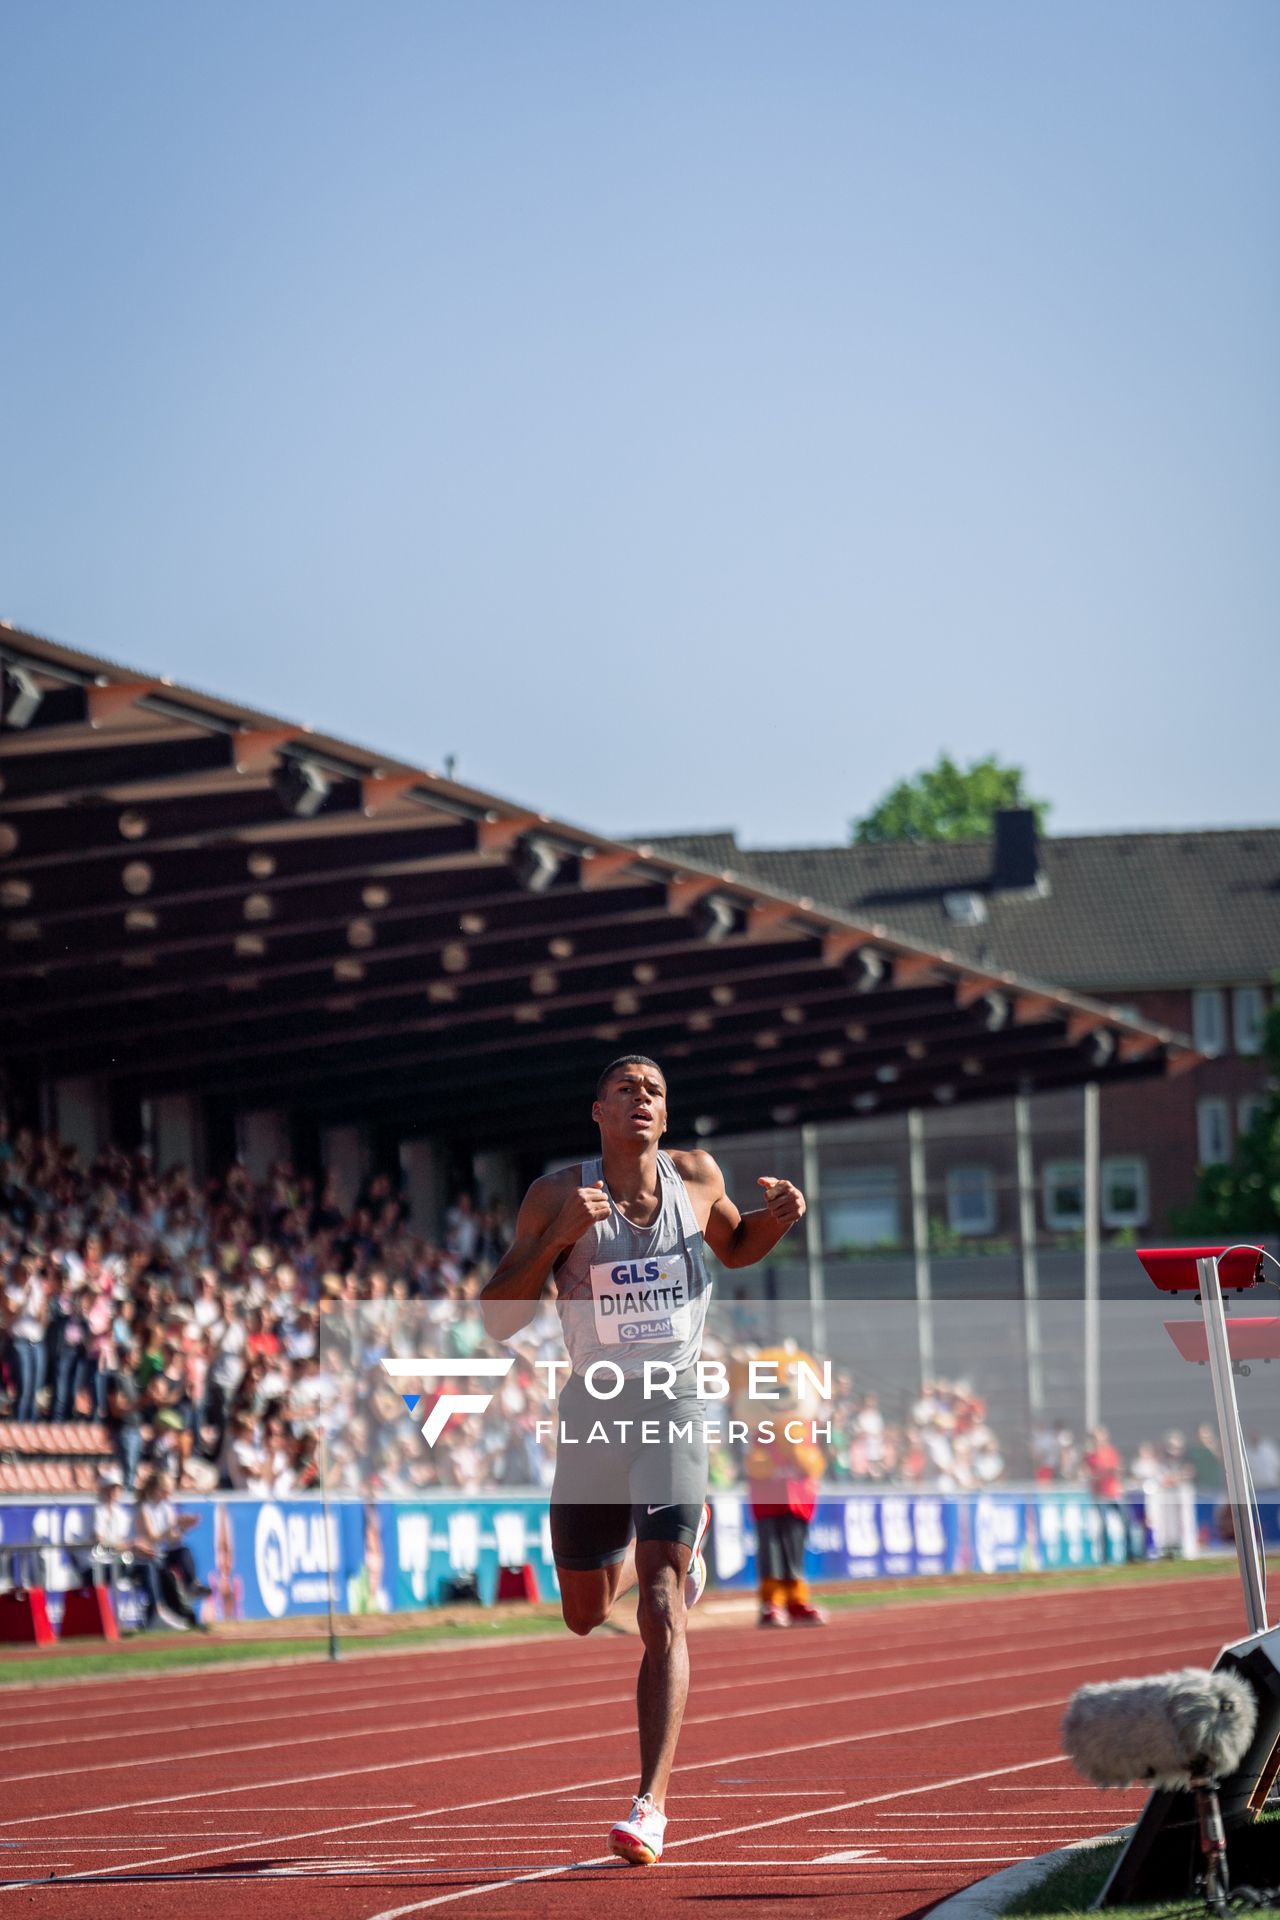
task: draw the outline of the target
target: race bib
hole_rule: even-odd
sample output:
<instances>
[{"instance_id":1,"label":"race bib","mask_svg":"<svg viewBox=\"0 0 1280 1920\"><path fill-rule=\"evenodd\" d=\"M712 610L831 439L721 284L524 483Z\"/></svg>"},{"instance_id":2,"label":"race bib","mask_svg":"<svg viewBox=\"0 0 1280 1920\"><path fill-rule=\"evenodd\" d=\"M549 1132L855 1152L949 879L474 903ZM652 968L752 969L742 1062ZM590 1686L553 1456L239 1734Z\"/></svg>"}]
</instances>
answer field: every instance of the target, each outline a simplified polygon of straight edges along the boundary
<instances>
[{"instance_id":1,"label":"race bib","mask_svg":"<svg viewBox=\"0 0 1280 1920\"><path fill-rule=\"evenodd\" d=\"M684 1254L673 1254L646 1260L593 1265L589 1268L597 1342L606 1346L627 1346L637 1343L679 1344L689 1339L692 1325L687 1263Z\"/></svg>"}]
</instances>

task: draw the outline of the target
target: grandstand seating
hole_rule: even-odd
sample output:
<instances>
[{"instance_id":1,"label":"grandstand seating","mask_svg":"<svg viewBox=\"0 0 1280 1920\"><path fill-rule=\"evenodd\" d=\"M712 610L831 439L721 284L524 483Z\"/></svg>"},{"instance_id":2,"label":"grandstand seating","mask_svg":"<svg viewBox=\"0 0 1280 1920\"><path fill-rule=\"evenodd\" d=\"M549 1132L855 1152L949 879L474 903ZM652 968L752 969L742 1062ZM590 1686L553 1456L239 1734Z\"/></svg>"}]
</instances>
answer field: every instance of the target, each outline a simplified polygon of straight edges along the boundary
<instances>
[{"instance_id":1,"label":"grandstand seating","mask_svg":"<svg viewBox=\"0 0 1280 1920\"><path fill-rule=\"evenodd\" d=\"M56 1423L42 1422L0 1422L0 1494L94 1493L101 1469L115 1461L107 1428L95 1422Z\"/></svg>"}]
</instances>

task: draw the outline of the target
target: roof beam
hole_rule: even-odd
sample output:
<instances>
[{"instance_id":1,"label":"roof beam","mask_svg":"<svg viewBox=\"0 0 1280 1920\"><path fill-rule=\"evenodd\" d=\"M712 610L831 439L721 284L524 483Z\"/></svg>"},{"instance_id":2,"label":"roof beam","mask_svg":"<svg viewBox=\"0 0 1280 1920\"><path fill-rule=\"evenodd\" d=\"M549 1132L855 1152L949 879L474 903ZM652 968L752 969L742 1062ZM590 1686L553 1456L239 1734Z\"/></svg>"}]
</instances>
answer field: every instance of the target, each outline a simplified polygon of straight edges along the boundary
<instances>
[{"instance_id":1,"label":"roof beam","mask_svg":"<svg viewBox=\"0 0 1280 1920\"><path fill-rule=\"evenodd\" d=\"M933 1105L935 1086L945 1085L950 1101L1031 1087L1080 1083L1079 1057L1063 1044L1038 1044L1028 1029L1011 1029L987 1048L978 1073L966 1072L964 1063L978 1058L975 1047L958 1040L924 1062L903 1061L892 1081L877 1077L885 1055L870 1051L845 1068L828 1072L788 1061L743 1060L755 1070L744 1076L720 1061L672 1063L671 1080L679 1112L729 1113L747 1106L791 1105L805 1115L821 1100L847 1121L857 1117L856 1097L870 1097L866 1112L909 1105ZM317 1075L310 1062L300 1061L294 1073L247 1062L221 1089L229 1094L257 1076L278 1095L292 1088L297 1098L318 1079L332 1089L345 1079L345 1093L363 1108L398 1107L407 1097L436 1102L454 1118L498 1104L506 1118L524 1107L543 1110L566 1080L600 1058L603 1044L566 1046L564 1035L554 1035L550 1046L532 1034L504 1043L502 1057L492 1056L492 1070L437 1074L405 1058L371 1074L368 1061L352 1055L333 1060ZM656 1055L665 1053L660 1027L650 1030ZM530 1071L513 1074L512 1068L521 1055L530 1060ZM1107 1071L1108 1082L1131 1070L1118 1066Z\"/></svg>"},{"instance_id":2,"label":"roof beam","mask_svg":"<svg viewBox=\"0 0 1280 1920\"><path fill-rule=\"evenodd\" d=\"M564 969L569 957L554 954L552 943L568 942L578 966L612 962L621 968L635 955L682 951L690 944L679 940L680 931L654 919L643 892L609 896L619 904L613 913L588 915L579 896L550 893L541 897L535 919L525 896L474 897L474 907L485 906L486 933L466 933L460 922L473 917L471 900L460 893L434 913L429 902L404 914L413 924L412 938L358 947L362 967L378 981L360 996L370 1001L424 992L431 981L444 979L470 985L505 978L521 984L539 969ZM262 953L233 952L230 932L218 940L211 969L180 979L153 980L147 985L105 990L89 977L82 990L49 1000L40 979L31 1006L22 1000L23 980L15 975L10 1017L16 1025L15 1042L19 1047L40 1045L31 1024L33 1015L63 1024L74 1015L77 1039L91 1031L80 1016L102 1008L111 1032L128 1031L127 1007L133 1004L135 1021L147 1020L147 1032L164 1031L164 1015L179 1010L189 1017L178 1024L207 1025L207 1006L196 1021L189 1020L193 998L236 987L246 975L281 990L261 1003L263 1018L299 1006L298 987L311 974L331 994L334 963L354 952L346 933L356 917L384 933L394 920L390 910L365 914L358 906L335 920L281 928L276 922L241 929L234 938L261 941ZM150 949L155 936L141 933L132 950ZM638 944L620 946L618 932L631 933ZM243 1001L236 1008L240 1021L254 1016ZM543 950L530 949L531 937L544 942ZM458 961L450 965L450 949L457 949ZM120 962L120 952L103 957ZM173 950L155 957L173 959Z\"/></svg>"},{"instance_id":3,"label":"roof beam","mask_svg":"<svg viewBox=\"0 0 1280 1920\"><path fill-rule=\"evenodd\" d=\"M345 1022L328 1032L318 1025L309 1025L305 1039L307 1074L322 1070L322 1056L333 1061L342 1047L358 1047L357 1067L367 1072L381 1047L387 1050L392 1065L424 1066L460 1049L485 1030L501 1029L500 1045L523 1045L531 1029L542 1029L551 1041L596 1008L591 1026L612 1026L616 1019L651 1035L675 1026L681 1039L687 1037L689 1016L708 1006L708 981L681 979L650 988L643 998L628 991L617 995L617 982L606 977L573 993L561 991L545 1004L514 998L501 982L470 990L465 1003L440 1011L423 1010L416 1015L402 1014L390 1032L384 1022L362 1027ZM199 1046L168 1061L169 1066L195 1075L204 1067L220 1067L230 1059L274 1057L277 1061L299 1051L299 1037L273 1031L269 1037L236 1045ZM785 981L776 962L751 970L759 1012L778 1018L779 1000L790 1001L797 985ZM619 1013L617 998L624 997L628 1008Z\"/></svg>"},{"instance_id":4,"label":"roof beam","mask_svg":"<svg viewBox=\"0 0 1280 1920\"><path fill-rule=\"evenodd\" d=\"M61 866L92 867L124 852L161 853L263 839L311 848L328 839L366 833L373 842L386 830L385 815L392 810L388 790L378 782L374 814L381 824L372 827L364 801L369 782L341 781L334 786L323 809L304 819L286 814L268 781L247 776L237 783L139 804L110 803L23 809L7 816L17 843L0 858L0 873L32 873ZM420 824L448 824L467 816L415 799L399 807L391 824L411 832Z\"/></svg>"},{"instance_id":5,"label":"roof beam","mask_svg":"<svg viewBox=\"0 0 1280 1920\"><path fill-rule=\"evenodd\" d=\"M163 739L153 744L115 744L106 732L98 743L70 749L60 755L11 757L3 762L3 795L7 804L58 797L67 802L100 794L114 787L140 788L150 783L228 771L235 765L229 734L192 732L184 737Z\"/></svg>"},{"instance_id":6,"label":"roof beam","mask_svg":"<svg viewBox=\"0 0 1280 1920\"><path fill-rule=\"evenodd\" d=\"M552 1027L513 1046L510 1035L452 1048L446 1035L439 1045L418 1050L410 1044L388 1049L385 1062L373 1057L369 1048L336 1057L332 1065L344 1073L365 1077L370 1095L393 1095L402 1075L438 1094L451 1096L490 1084L506 1098L526 1082L539 1085L547 1079L549 1051L559 1060L573 1051L597 1057L602 1044L624 1044L623 1036L640 1035L669 1068L672 1081L684 1085L759 1077L795 1088L815 1079L859 1086L871 1084L877 1068L892 1068L901 1080L943 1071L962 1072L964 1061L983 1058L985 1072L998 1052L1023 1057L1056 1051L1060 1039L1047 1031L1038 1041L1024 1029L1002 1037L1000 1048L983 1053L985 1034L951 1024L931 1027L917 1018L876 1029L862 1045L828 1048L829 1033L794 1034L790 1045L760 1051L750 1024L695 1040L682 1039L679 1014L666 1021L624 1021L618 1041L601 1042L599 1027ZM928 1050L915 1059L907 1051L908 1036L927 1030ZM305 1083L311 1066L299 1063L299 1084ZM744 1063L754 1068L750 1077L733 1071ZM286 1086L294 1075L285 1067L279 1083Z\"/></svg>"},{"instance_id":7,"label":"roof beam","mask_svg":"<svg viewBox=\"0 0 1280 1920\"><path fill-rule=\"evenodd\" d=\"M504 964L513 980L559 960L550 940L568 940L576 953L608 949L607 927L646 927L637 944L613 954L619 962L690 944L684 929L654 916L652 888L612 892L598 905L571 889L549 890L535 906L509 885L495 893L496 870L456 864L463 855L441 855L436 863L420 859L385 888L388 903L376 906L363 897L375 889L350 881L350 899L322 897L320 907L284 893L284 909L246 913L255 883L269 891L274 882L248 883L236 892L241 911L189 909L185 918L171 909L154 929L139 922L131 940L99 932L61 955L49 956L27 938L10 944L12 964L0 977L13 993L13 1015L24 1018L23 991L50 1014L63 1015L100 1005L119 1005L137 994L103 985L106 969L132 963L141 950L164 978L141 994L149 1000L167 991L187 998L193 990L225 984L250 971L260 979L295 980L311 972L323 973L357 944L368 969L380 972L401 962L422 962L451 944L465 952L465 965L447 971L471 971L477 953ZM529 951L529 937L546 931L547 951ZM180 931L194 920L212 919L214 931ZM58 976L62 991L55 1000L46 993L50 977ZM378 883L377 869L366 869L360 878ZM358 921L363 938L357 943L351 936Z\"/></svg>"},{"instance_id":8,"label":"roof beam","mask_svg":"<svg viewBox=\"0 0 1280 1920\"><path fill-rule=\"evenodd\" d=\"M302 900L348 882L354 887L350 910L360 911L358 887L366 880L434 871L443 859L477 853L475 829L471 822L449 822L444 816L424 814L418 823L392 831L315 842L270 844L240 841L205 848L197 864L185 852L159 852L145 843L121 844L113 861L98 861L86 872L70 866L27 877L32 891L24 911L61 936L80 925L95 942L101 939L100 921L110 921L138 897L157 911L239 899L248 891L266 891L276 898L288 894ZM0 873L7 879L13 870L6 866Z\"/></svg>"},{"instance_id":9,"label":"roof beam","mask_svg":"<svg viewBox=\"0 0 1280 1920\"><path fill-rule=\"evenodd\" d=\"M367 1062L384 1047L392 1059L405 1057L406 1037L425 1017L434 1020L430 985L419 971L411 980L339 988L327 974L321 992L229 994L226 981L163 1005L135 1007L132 1027L128 1011L87 1024L77 1017L74 1030L78 1058L86 1068L104 1066L136 1047L157 1065L175 1057L188 1059L193 1032L209 1058L222 1059L225 1048L239 1042L252 1049L256 1030L266 1028L261 1041L283 1056L303 1045L358 1043ZM761 988L758 1000L714 1011L705 981L676 982L685 989L668 1015L619 1016L612 1002L629 977L624 973L594 997L609 999L606 1024L622 1033L650 1033L664 1020L672 1027L671 1054L738 1052L762 1041L809 1058L822 1048L846 1053L895 1035L898 1047L922 1036L931 1046L938 1031L950 1029L957 1017L946 996L886 995L875 1007L860 1001L861 1022L849 1024L847 990L831 989L820 996L793 996L781 1007L777 992ZM538 1025L549 1034L588 1036L601 1024L599 1014L584 1026L591 1004L562 1014L563 994L543 1009ZM460 1023L471 1013L504 1026L514 1018L514 1006L530 1001L527 987L521 995L499 994L484 1009L466 1003L457 1012ZM421 1057L436 1060L442 1051L472 1057L507 1048L505 1039L458 1044L434 1041ZM58 1030L18 1031L8 1050L15 1056L58 1047ZM453 986L447 976L437 971L434 980ZM978 1030L969 1022L961 1030L971 1035ZM338 1007L344 1024L334 1024Z\"/></svg>"},{"instance_id":10,"label":"roof beam","mask_svg":"<svg viewBox=\"0 0 1280 1920\"><path fill-rule=\"evenodd\" d=\"M539 1100L528 1107L507 1108L500 1099L465 1107L451 1101L421 1101L411 1089L400 1094L394 1111L397 1130L402 1140L448 1128L454 1138L477 1146L498 1143L535 1153L540 1159L598 1152L598 1140L584 1107L581 1080L569 1085L547 1073ZM697 1105L678 1088L673 1117L674 1139L680 1144L696 1144L718 1154L735 1135L767 1131L782 1123L858 1120L845 1095L827 1096L821 1088L797 1101L778 1100L769 1087L744 1081L733 1099ZM327 1121L367 1116L370 1103L338 1085L309 1094L309 1108ZM917 1106L929 1111L935 1104L926 1085L884 1087L879 1104L868 1120L882 1121ZM1024 1076L1011 1073L989 1083L975 1080L956 1085L953 1106L1014 1097ZM1078 1069L1059 1065L1046 1066L1036 1078L1038 1092L1079 1085ZM1151 1077L1160 1067L1139 1064L1117 1070L1113 1079L1131 1084ZM710 1135L695 1135L693 1119L704 1112L719 1119ZM749 1195L734 1194L744 1204ZM269 1096L270 1082L261 1091Z\"/></svg>"}]
</instances>

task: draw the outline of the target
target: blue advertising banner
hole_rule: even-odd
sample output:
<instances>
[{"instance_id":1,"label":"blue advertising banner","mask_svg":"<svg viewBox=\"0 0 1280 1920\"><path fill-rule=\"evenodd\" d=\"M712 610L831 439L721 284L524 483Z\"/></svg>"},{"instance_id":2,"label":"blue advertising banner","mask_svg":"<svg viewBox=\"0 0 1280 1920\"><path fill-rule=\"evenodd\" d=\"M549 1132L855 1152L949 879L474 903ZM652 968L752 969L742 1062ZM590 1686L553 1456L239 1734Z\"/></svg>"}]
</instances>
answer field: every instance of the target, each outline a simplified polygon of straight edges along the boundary
<instances>
[{"instance_id":1,"label":"blue advertising banner","mask_svg":"<svg viewBox=\"0 0 1280 1920\"><path fill-rule=\"evenodd\" d=\"M992 1573L1121 1562L1128 1554L1127 1529L1120 1509L1100 1507L1086 1495L1054 1494L1031 1496L995 1491L975 1496L851 1493L820 1499L809 1532L807 1563L808 1576L816 1581L906 1577L927 1574L969 1572ZM714 1494L713 1562L716 1584L733 1588L753 1587L757 1582L755 1528L747 1498L739 1493Z\"/></svg>"},{"instance_id":2,"label":"blue advertising banner","mask_svg":"<svg viewBox=\"0 0 1280 1920\"><path fill-rule=\"evenodd\" d=\"M807 1566L811 1579L838 1580L898 1577L954 1571L959 1557L960 1529L955 1502L934 1496L854 1494L819 1500L809 1532ZM748 1500L744 1494L724 1492L713 1495L712 1559L716 1584L747 1589L756 1585L756 1531Z\"/></svg>"},{"instance_id":3,"label":"blue advertising banner","mask_svg":"<svg viewBox=\"0 0 1280 1920\"><path fill-rule=\"evenodd\" d=\"M42 1543L40 1553L18 1556L6 1574L33 1586L42 1586L48 1597L48 1615L56 1628L61 1622L64 1592L82 1583L94 1534L94 1504L91 1500L65 1501L52 1500L41 1503L0 1504L0 1545L33 1542ZM145 1605L141 1592L132 1587L121 1587L116 1598L115 1613L120 1627L131 1631L142 1624Z\"/></svg>"},{"instance_id":4,"label":"blue advertising banner","mask_svg":"<svg viewBox=\"0 0 1280 1920\"><path fill-rule=\"evenodd\" d=\"M559 1592L551 1550L549 1511L545 1499L529 1498L481 1506L475 1503L395 1503L387 1512L394 1531L394 1549L386 1564L397 1568L393 1605L407 1610L442 1603L452 1579L473 1575L482 1600L488 1605L495 1598L500 1567L530 1565L534 1571L540 1599L557 1600Z\"/></svg>"},{"instance_id":5,"label":"blue advertising banner","mask_svg":"<svg viewBox=\"0 0 1280 1920\"><path fill-rule=\"evenodd\" d=\"M331 1586L338 1613L387 1613L443 1604L453 1581L473 1576L481 1602L493 1603L501 1566L532 1565L541 1597L554 1600L558 1594L550 1548L546 1500L392 1502L331 1501L327 1530L321 1505L315 1500L267 1502L217 1498L183 1503L200 1521L187 1537L199 1572L213 1590L204 1610L207 1621L287 1617L325 1612Z\"/></svg>"},{"instance_id":6,"label":"blue advertising banner","mask_svg":"<svg viewBox=\"0 0 1280 1920\"><path fill-rule=\"evenodd\" d=\"M212 1589L201 1610L207 1624L322 1614L331 1602L338 1613L390 1613L440 1605L470 1586L483 1604L493 1603L501 1567L532 1566L540 1598L557 1599L547 1500L538 1496L374 1502L334 1499L327 1518L318 1498L266 1501L231 1495L183 1500L177 1504L198 1521L186 1537L200 1577ZM820 1499L809 1533L807 1569L815 1581L838 1581L1095 1566L1123 1561L1130 1552L1128 1519L1120 1507L1096 1503L1087 1494L1051 1490L963 1496L853 1490ZM0 1502L0 1542L44 1542L39 1568L21 1569L23 1578L43 1580L59 1613L61 1593L79 1582L94 1529L91 1501ZM713 1582L728 1589L752 1589L757 1581L755 1527L745 1493L716 1492L710 1557ZM137 1624L137 1600L122 1590L119 1609L122 1625ZM1271 1501L1265 1517L1273 1528L1277 1510Z\"/></svg>"},{"instance_id":7,"label":"blue advertising banner","mask_svg":"<svg viewBox=\"0 0 1280 1920\"><path fill-rule=\"evenodd\" d=\"M1233 1538L1231 1527L1231 1511L1224 1492L1210 1498L1197 1498L1194 1506L1200 1541L1213 1545L1229 1544ZM1270 1548L1280 1548L1280 1496L1274 1490L1266 1490L1257 1499L1263 1542Z\"/></svg>"}]
</instances>

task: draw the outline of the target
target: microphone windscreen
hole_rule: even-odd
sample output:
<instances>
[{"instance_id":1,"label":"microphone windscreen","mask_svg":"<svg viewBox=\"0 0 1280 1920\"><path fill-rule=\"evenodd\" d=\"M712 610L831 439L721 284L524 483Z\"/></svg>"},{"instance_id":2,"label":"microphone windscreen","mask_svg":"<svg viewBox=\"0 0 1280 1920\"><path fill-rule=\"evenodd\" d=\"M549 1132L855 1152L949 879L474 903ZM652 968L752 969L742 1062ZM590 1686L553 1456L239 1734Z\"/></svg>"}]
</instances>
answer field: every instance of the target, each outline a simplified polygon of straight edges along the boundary
<instances>
[{"instance_id":1,"label":"microphone windscreen","mask_svg":"<svg viewBox=\"0 0 1280 1920\"><path fill-rule=\"evenodd\" d=\"M1185 1789L1193 1777L1210 1776L1223 1780L1238 1769L1250 1744L1256 1724L1257 1702L1247 1682L1235 1672L1189 1669L1157 1676L1083 1686L1072 1696L1062 1723L1063 1748L1081 1775L1100 1786L1127 1786L1136 1781Z\"/></svg>"}]
</instances>

